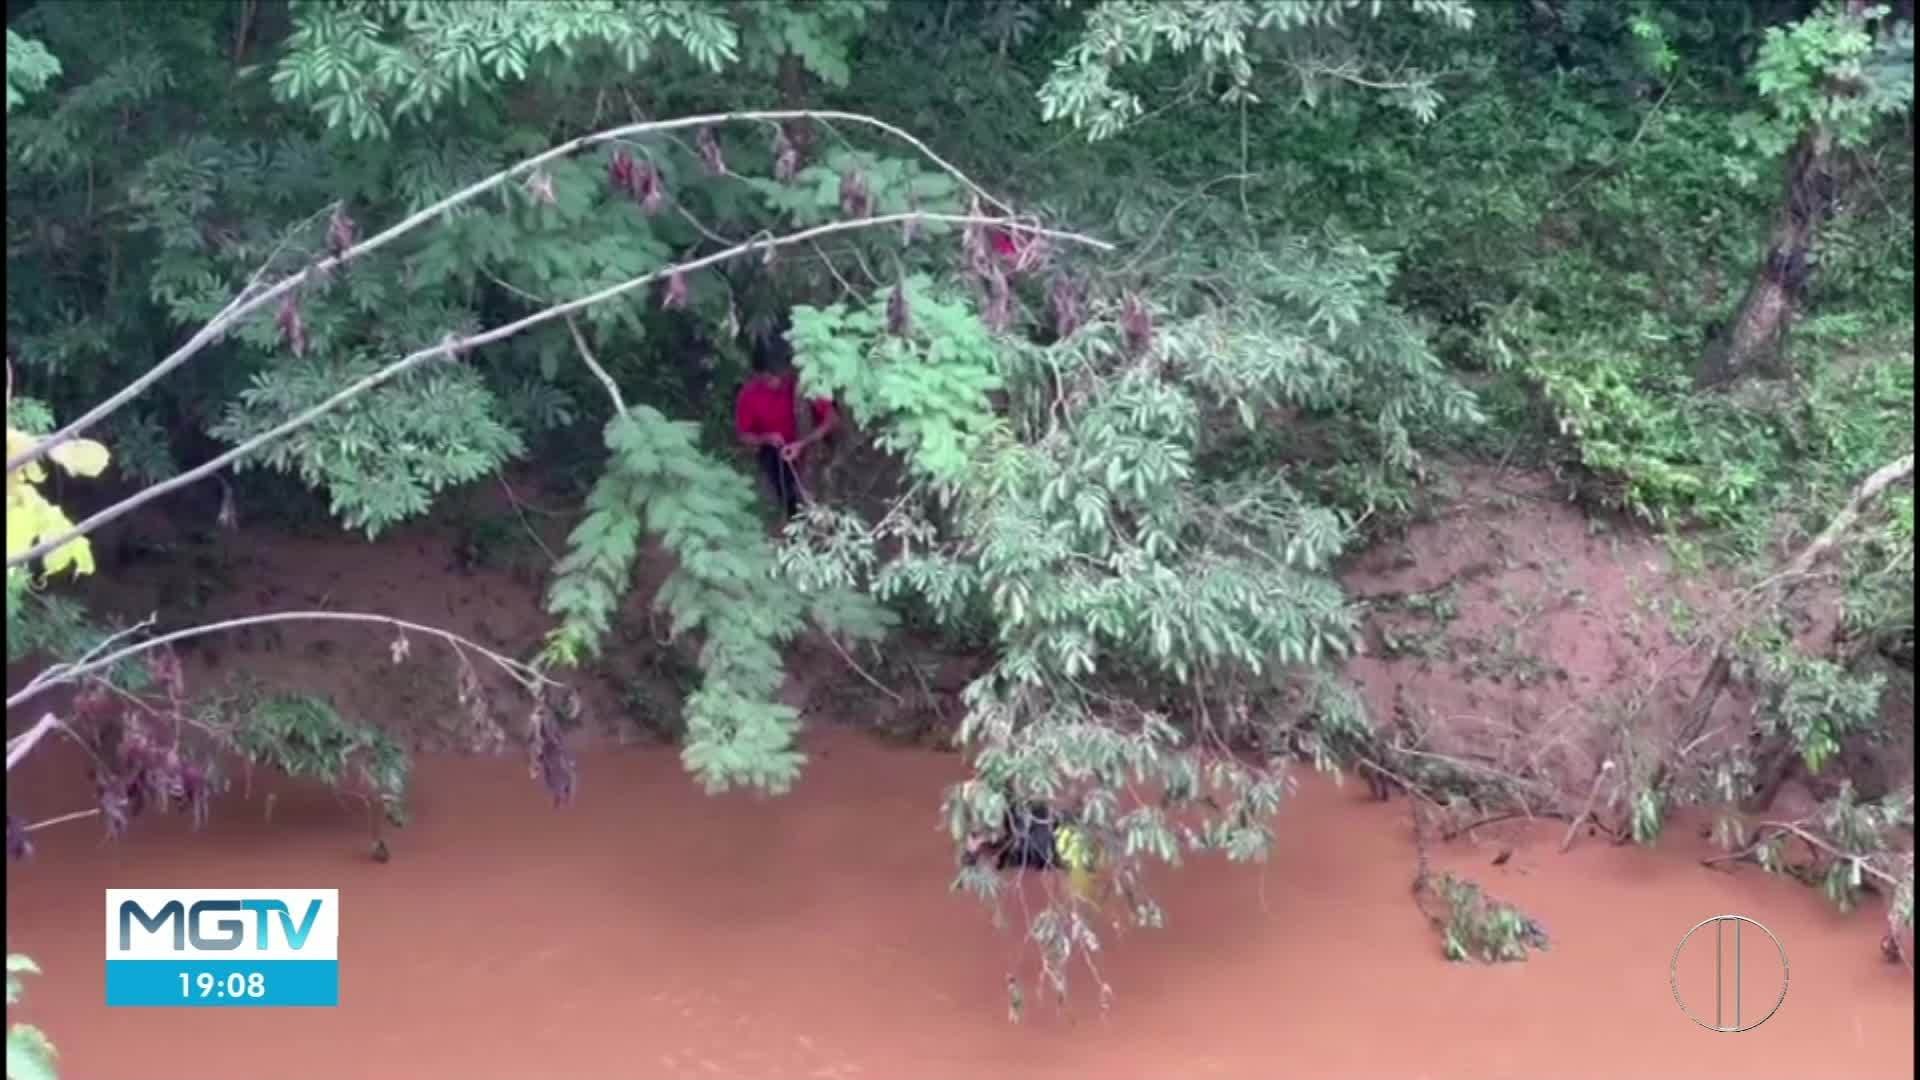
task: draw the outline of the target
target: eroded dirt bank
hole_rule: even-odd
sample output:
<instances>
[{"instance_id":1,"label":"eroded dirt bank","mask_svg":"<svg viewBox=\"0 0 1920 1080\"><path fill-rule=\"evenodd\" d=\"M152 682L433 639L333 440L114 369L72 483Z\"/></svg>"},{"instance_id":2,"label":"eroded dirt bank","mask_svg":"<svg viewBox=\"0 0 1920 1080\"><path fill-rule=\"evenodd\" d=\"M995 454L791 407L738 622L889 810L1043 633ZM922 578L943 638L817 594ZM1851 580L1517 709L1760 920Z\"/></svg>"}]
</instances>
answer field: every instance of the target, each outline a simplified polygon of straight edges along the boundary
<instances>
[{"instance_id":1,"label":"eroded dirt bank","mask_svg":"<svg viewBox=\"0 0 1920 1080\"><path fill-rule=\"evenodd\" d=\"M702 798L668 750L606 748L586 757L579 803L556 812L517 760L424 760L418 777L415 824L396 836L391 864L366 860L361 820L324 791L261 782L222 801L206 834L194 836L180 819L147 819L124 844L102 845L91 828L48 830L34 863L8 872L8 944L42 963L23 1014L53 1034L73 1080L254 1080L805 1077L910 1080L980 1077L1528 1077L1909 1077L1914 1070L1911 976L1878 956L1878 914L1839 915L1814 891L1786 880L1701 869L1692 829L1652 853L1588 842L1560 857L1557 825L1457 843L1440 857L1534 912L1554 931L1555 949L1527 963L1494 968L1448 964L1408 898L1409 826L1403 803L1367 803L1360 787L1309 779L1285 809L1275 858L1258 869L1201 864L1159 879L1171 925L1114 942L1102 962L1117 995L1104 1018L1089 991L1065 1010L1030 1002L1022 1025L1007 1022L1004 977L1032 963L973 900L944 892L951 854L934 825L929 796L961 768L956 757L883 746L859 734L818 728L807 739L816 760L788 799ZM241 883L341 888L344 1004L335 1011L106 1010L101 1003L101 889ZM1775 931L1791 955L1792 991L1780 1013L1754 1032L1723 1036L1697 1028L1678 1012L1668 986L1668 961L1686 928L1721 911L1748 914ZM37 802L70 785L79 765L63 747L20 778ZM1518 848L1503 867L1488 865L1497 847ZM278 789L271 823L263 818L266 791Z\"/></svg>"}]
</instances>

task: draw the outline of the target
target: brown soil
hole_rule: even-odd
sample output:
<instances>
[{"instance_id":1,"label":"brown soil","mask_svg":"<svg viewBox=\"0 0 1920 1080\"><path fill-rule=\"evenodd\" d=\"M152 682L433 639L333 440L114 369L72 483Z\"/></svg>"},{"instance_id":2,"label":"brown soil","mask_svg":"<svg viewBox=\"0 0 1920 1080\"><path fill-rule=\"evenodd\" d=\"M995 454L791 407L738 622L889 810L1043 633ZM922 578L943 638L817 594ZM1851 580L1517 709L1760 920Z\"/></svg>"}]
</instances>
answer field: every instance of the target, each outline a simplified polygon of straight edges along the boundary
<instances>
[{"instance_id":1,"label":"brown soil","mask_svg":"<svg viewBox=\"0 0 1920 1080\"><path fill-rule=\"evenodd\" d=\"M886 745L816 718L805 737L812 761L798 789L783 799L702 796L667 748L619 745L655 727L674 690L635 598L629 623L641 628L582 689L612 738L584 740L579 801L555 811L520 760L422 756L409 828L392 835L390 864L365 858L363 816L328 792L263 776L222 799L203 834L178 819L145 819L125 842L104 845L90 822L43 830L33 863L8 868L8 945L42 964L14 1018L40 1023L62 1049L66 1078L666 1078L1231 1077L1900 1077L1914 1074L1912 976L1879 957L1880 913L1840 914L1814 890L1752 870L1706 870L1695 818L1679 822L1653 851L1583 840L1561 856L1562 824L1546 822L1487 828L1435 851L1436 865L1471 876L1551 929L1552 951L1500 968L1448 964L1408 892L1413 860L1405 802L1369 803L1361 785L1308 778L1282 812L1274 858L1258 868L1204 862L1156 876L1169 927L1109 935L1101 969L1117 995L1104 1015L1088 982L1064 1009L1029 992L1023 1023L1008 1023L1005 978L1032 976L1036 958L973 900L948 892L953 857L934 813L938 790L962 771L957 757ZM1687 595L1657 545L1620 533L1597 533L1539 482L1470 470L1454 510L1349 569L1356 593L1400 599L1379 607L1372 650L1351 668L1379 717L1413 713L1448 752L1497 756L1540 745L1540 767L1588 776L1605 746L1606 703L1637 687L1639 723L1665 724L1704 661L1677 648L1669 598ZM140 614L196 595L195 620L277 606L377 611L446 627L523 655L548 625L537 600L544 557L529 543L518 568L462 566L447 528L419 526L376 545L243 535L107 576L113 605ZM338 1010L112 1010L100 1004L100 890L237 882L341 888L343 1004ZM189 678L207 688L239 667L274 686L329 693L346 714L401 730L430 732L457 714L450 673L418 640L406 664L391 662L386 632L296 625L191 651ZM1753 1032L1719 1036L1692 1025L1674 1004L1667 965L1688 927L1728 911L1764 922L1791 956L1792 992L1777 1015ZM76 750L50 748L10 778L9 808L42 818L83 804ZM797 661L787 697L818 718L841 714L854 677L831 652ZM1437 621L1404 599L1453 580L1458 592ZM556 551L566 524L533 516ZM649 587L665 569L654 557L640 576Z\"/></svg>"},{"instance_id":2,"label":"brown soil","mask_svg":"<svg viewBox=\"0 0 1920 1080\"><path fill-rule=\"evenodd\" d=\"M1711 662L1711 650L1692 644L1690 631L1721 615L1728 603L1709 574L1678 572L1666 546L1633 530L1587 517L1544 476L1468 466L1452 473L1453 496L1434 518L1365 553L1342 575L1352 594L1368 605L1368 651L1348 665L1384 733L1475 775L1540 778L1559 790L1586 794L1604 762L1621 756L1621 730L1630 730L1654 745L1670 744L1686 705ZM1719 701L1714 720L1727 731L1735 729L1747 701L1731 692ZM1623 760L1599 792L1601 817L1608 817L1627 763Z\"/></svg>"}]
</instances>

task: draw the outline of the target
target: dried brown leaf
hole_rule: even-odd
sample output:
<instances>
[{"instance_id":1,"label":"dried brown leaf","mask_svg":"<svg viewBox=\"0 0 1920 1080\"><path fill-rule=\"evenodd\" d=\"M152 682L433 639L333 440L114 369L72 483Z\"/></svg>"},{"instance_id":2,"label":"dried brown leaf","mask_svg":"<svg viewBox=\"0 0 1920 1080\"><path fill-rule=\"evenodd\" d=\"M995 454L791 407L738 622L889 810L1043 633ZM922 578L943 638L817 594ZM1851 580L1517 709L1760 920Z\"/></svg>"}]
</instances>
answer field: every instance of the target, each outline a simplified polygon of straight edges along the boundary
<instances>
[{"instance_id":1,"label":"dried brown leaf","mask_svg":"<svg viewBox=\"0 0 1920 1080\"><path fill-rule=\"evenodd\" d=\"M308 344L307 330L294 293L290 291L282 299L275 319L283 340L297 357L304 355Z\"/></svg>"},{"instance_id":2,"label":"dried brown leaf","mask_svg":"<svg viewBox=\"0 0 1920 1080\"><path fill-rule=\"evenodd\" d=\"M696 146L704 167L710 176L725 176L728 172L722 152L711 127L701 127L696 136Z\"/></svg>"},{"instance_id":3,"label":"dried brown leaf","mask_svg":"<svg viewBox=\"0 0 1920 1080\"><path fill-rule=\"evenodd\" d=\"M1151 316L1138 294L1129 293L1123 303L1121 322L1128 350L1132 355L1139 356L1146 352L1152 344L1153 326Z\"/></svg>"},{"instance_id":4,"label":"dried brown leaf","mask_svg":"<svg viewBox=\"0 0 1920 1080\"><path fill-rule=\"evenodd\" d=\"M784 126L778 126L775 130L773 145L774 171L775 179L781 183L788 183L793 180L799 170L799 156L798 149L790 138Z\"/></svg>"},{"instance_id":5,"label":"dried brown leaf","mask_svg":"<svg viewBox=\"0 0 1920 1080\"><path fill-rule=\"evenodd\" d=\"M544 171L536 171L526 180L525 189L535 202L547 206L557 206L557 197L552 176Z\"/></svg>"},{"instance_id":6,"label":"dried brown leaf","mask_svg":"<svg viewBox=\"0 0 1920 1080\"><path fill-rule=\"evenodd\" d=\"M897 337L907 337L911 332L911 315L908 299L905 293L903 283L897 282L889 294L887 305L887 331Z\"/></svg>"},{"instance_id":7,"label":"dried brown leaf","mask_svg":"<svg viewBox=\"0 0 1920 1080\"><path fill-rule=\"evenodd\" d=\"M343 202L336 205L330 218L327 235L328 246L331 254L337 258L355 245L357 231L355 223L347 213Z\"/></svg>"},{"instance_id":8,"label":"dried brown leaf","mask_svg":"<svg viewBox=\"0 0 1920 1080\"><path fill-rule=\"evenodd\" d=\"M650 162L639 162L634 165L633 172L632 194L639 203L644 213L651 216L657 213L664 206L665 198L663 181L658 171Z\"/></svg>"},{"instance_id":9,"label":"dried brown leaf","mask_svg":"<svg viewBox=\"0 0 1920 1080\"><path fill-rule=\"evenodd\" d=\"M629 151L624 148L618 148L610 159L609 174L609 185L617 194L632 195L633 187L634 159Z\"/></svg>"},{"instance_id":10,"label":"dried brown leaf","mask_svg":"<svg viewBox=\"0 0 1920 1080\"><path fill-rule=\"evenodd\" d=\"M840 207L843 215L850 218L867 217L871 210L872 198L869 184L864 174L857 170L849 170L841 173L839 193Z\"/></svg>"}]
</instances>

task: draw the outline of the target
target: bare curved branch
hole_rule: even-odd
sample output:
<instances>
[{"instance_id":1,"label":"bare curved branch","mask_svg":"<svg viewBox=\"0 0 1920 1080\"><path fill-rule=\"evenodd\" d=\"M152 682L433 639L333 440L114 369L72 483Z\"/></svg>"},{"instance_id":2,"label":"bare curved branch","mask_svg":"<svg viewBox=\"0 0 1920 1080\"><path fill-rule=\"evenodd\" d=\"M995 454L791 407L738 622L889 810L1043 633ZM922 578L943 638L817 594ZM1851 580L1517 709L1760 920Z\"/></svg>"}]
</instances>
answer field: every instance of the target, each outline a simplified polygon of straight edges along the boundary
<instances>
[{"instance_id":1,"label":"bare curved branch","mask_svg":"<svg viewBox=\"0 0 1920 1080\"><path fill-rule=\"evenodd\" d=\"M393 226L332 257L325 258L259 292L257 277L224 309L167 358L85 414L5 463L8 474L45 457L48 453L104 419L218 339L233 324L308 281L325 276L520 175L530 173L547 162L581 153L619 138L684 128L742 122L775 122L800 119L841 120L873 127L905 142L987 202L1014 216L1011 205L991 194L917 138L895 126L865 114L819 110L776 110L719 113L626 124L569 140L481 180L413 214Z\"/></svg>"},{"instance_id":2,"label":"bare curved branch","mask_svg":"<svg viewBox=\"0 0 1920 1080\"><path fill-rule=\"evenodd\" d=\"M64 533L58 534L7 560L7 568L23 565L167 493L206 478L237 459L308 424L355 397L432 360L448 359L479 346L489 344L630 292L662 277L697 270L751 253L806 242L830 234L915 220L1021 228L1025 232L1111 251L1111 244L1076 233L1033 226L1017 219L920 212L903 213L837 221L772 238L752 240L712 254L660 268L577 299L545 309L505 325L463 337L454 336L413 353L345 387L326 400L253 437L197 467L146 488L90 516Z\"/></svg>"},{"instance_id":3,"label":"bare curved branch","mask_svg":"<svg viewBox=\"0 0 1920 1080\"><path fill-rule=\"evenodd\" d=\"M439 638L458 650L471 650L493 663L530 692L543 687L564 687L533 667L445 629L375 613L302 610L278 612L234 618L181 629L134 644L82 663L51 669L6 700L6 707L9 711L55 686L69 683L147 651L180 641L263 624L299 621L326 621L380 624ZM9 742L9 768L15 759L14 743L25 739L31 731ZM59 722L49 715L39 726ZM44 732L33 735L35 742Z\"/></svg>"}]
</instances>

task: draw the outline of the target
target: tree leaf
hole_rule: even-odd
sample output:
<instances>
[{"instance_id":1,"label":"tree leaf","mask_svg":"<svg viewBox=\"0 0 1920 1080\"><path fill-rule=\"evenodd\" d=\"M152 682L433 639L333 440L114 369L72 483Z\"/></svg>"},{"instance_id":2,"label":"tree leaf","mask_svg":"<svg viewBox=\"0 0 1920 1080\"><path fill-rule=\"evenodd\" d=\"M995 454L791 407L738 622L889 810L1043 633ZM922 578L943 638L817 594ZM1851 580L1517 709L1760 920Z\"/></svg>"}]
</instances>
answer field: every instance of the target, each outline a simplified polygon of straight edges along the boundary
<instances>
[{"instance_id":1,"label":"tree leaf","mask_svg":"<svg viewBox=\"0 0 1920 1080\"><path fill-rule=\"evenodd\" d=\"M51 449L48 456L63 467L69 474L84 477L95 477L103 472L110 459L107 449L100 443L85 439L75 439Z\"/></svg>"}]
</instances>

